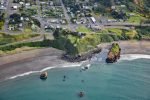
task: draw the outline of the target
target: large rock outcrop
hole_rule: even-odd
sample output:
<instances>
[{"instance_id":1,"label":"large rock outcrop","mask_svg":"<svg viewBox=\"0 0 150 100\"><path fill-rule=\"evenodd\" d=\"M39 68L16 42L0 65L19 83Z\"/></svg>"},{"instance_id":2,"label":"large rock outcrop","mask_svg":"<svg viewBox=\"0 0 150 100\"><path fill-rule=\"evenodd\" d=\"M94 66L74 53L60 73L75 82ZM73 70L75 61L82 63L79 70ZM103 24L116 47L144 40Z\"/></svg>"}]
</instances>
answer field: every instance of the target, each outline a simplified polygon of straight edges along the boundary
<instances>
[{"instance_id":1,"label":"large rock outcrop","mask_svg":"<svg viewBox=\"0 0 150 100\"><path fill-rule=\"evenodd\" d=\"M106 62L108 63L112 63L117 62L118 59L120 59L121 48L120 48L118 43L113 43L112 46L109 51L107 57Z\"/></svg>"}]
</instances>

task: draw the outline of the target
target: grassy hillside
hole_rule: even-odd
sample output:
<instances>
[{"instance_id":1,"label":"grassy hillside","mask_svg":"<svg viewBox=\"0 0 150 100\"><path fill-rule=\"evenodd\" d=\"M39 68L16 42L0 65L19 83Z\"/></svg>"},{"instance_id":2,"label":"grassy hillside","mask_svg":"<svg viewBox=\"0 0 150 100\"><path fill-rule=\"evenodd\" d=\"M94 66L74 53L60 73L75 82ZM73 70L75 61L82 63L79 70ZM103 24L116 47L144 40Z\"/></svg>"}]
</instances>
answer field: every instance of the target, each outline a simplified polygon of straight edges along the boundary
<instances>
[{"instance_id":1,"label":"grassy hillside","mask_svg":"<svg viewBox=\"0 0 150 100\"><path fill-rule=\"evenodd\" d=\"M121 40L139 39L147 37L149 37L149 27L144 28L140 27L136 27L136 29L134 30L128 30L111 28L100 31L95 33L91 31L92 33L89 33L90 32L89 30L88 33L83 33L77 32L72 32L68 30L58 29L53 33L54 37L54 40L47 40L35 42L16 43L14 44L0 46L0 51L5 52L16 50L16 48L29 47L34 47L38 48L45 47L53 47L62 50L66 51L66 53L72 55L76 55L84 53L89 51L93 49L98 45L105 42L109 42ZM0 38L1 37L7 37L6 39L9 44L12 41L20 41L20 40L33 37L31 34L26 36L23 35L19 36L21 35L10 36L12 35L1 34ZM114 52L116 51L114 47Z\"/></svg>"},{"instance_id":2,"label":"grassy hillside","mask_svg":"<svg viewBox=\"0 0 150 100\"><path fill-rule=\"evenodd\" d=\"M95 48L98 44L106 42L109 42L121 40L138 39L140 39L140 37L138 33L137 34L136 30L129 30L113 29L108 29L95 33L89 34L91 33L87 33L82 37L78 35L80 33L76 32L78 33L73 33L69 31L60 30L56 32L54 32L54 35L55 39L53 43L53 47L61 49L66 51L67 53L72 55L81 54ZM106 32L103 32L104 31ZM110 33L112 34L109 34Z\"/></svg>"}]
</instances>

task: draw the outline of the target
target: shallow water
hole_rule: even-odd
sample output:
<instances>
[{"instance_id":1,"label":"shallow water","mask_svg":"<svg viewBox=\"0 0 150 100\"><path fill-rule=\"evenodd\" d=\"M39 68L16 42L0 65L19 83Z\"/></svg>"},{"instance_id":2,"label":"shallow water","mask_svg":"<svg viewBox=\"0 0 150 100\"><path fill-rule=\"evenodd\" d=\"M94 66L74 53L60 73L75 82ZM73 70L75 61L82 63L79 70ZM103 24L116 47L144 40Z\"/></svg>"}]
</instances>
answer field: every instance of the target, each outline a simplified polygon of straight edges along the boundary
<instances>
[{"instance_id":1,"label":"shallow water","mask_svg":"<svg viewBox=\"0 0 150 100\"><path fill-rule=\"evenodd\" d=\"M0 83L0 100L81 100L134 100L150 100L150 59L136 59L138 60L127 61L123 60L118 62L114 64L107 64L103 62L93 62L88 70L80 72L82 65L81 67L69 68L58 68L52 69L48 71L48 79L44 81L43 81L39 79L39 73L35 73L28 76L20 77L12 80L8 80L4 82ZM77 94L81 91L85 93L84 97L80 98L79 98ZM63 80L63 76L66 75L66 78L64 82Z\"/></svg>"}]
</instances>

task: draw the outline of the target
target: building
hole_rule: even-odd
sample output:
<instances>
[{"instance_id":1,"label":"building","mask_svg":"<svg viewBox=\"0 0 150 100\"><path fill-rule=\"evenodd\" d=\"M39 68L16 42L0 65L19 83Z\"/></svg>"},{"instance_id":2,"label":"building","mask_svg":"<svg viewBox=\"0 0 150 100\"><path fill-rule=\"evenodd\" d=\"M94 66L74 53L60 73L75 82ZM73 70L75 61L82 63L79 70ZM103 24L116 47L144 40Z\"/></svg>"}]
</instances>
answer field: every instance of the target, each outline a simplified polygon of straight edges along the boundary
<instances>
[{"instance_id":1,"label":"building","mask_svg":"<svg viewBox=\"0 0 150 100\"><path fill-rule=\"evenodd\" d=\"M112 11L113 10L117 8L115 6L111 6Z\"/></svg>"},{"instance_id":2,"label":"building","mask_svg":"<svg viewBox=\"0 0 150 100\"><path fill-rule=\"evenodd\" d=\"M96 23L96 19L94 17L90 17L92 22L95 23Z\"/></svg>"},{"instance_id":3,"label":"building","mask_svg":"<svg viewBox=\"0 0 150 100\"><path fill-rule=\"evenodd\" d=\"M13 6L12 8L13 10L17 10L18 8L18 6Z\"/></svg>"}]
</instances>

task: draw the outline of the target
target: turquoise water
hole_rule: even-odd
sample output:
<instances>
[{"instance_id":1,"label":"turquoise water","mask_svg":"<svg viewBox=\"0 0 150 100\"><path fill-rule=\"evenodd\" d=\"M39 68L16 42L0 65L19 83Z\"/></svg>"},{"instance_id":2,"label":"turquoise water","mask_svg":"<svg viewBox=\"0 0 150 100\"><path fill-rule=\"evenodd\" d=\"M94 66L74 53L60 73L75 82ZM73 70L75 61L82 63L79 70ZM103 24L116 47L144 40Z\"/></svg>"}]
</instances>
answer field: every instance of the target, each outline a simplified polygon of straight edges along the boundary
<instances>
[{"instance_id":1,"label":"turquoise water","mask_svg":"<svg viewBox=\"0 0 150 100\"><path fill-rule=\"evenodd\" d=\"M12 80L10 80L0 83L0 100L150 100L150 60L148 59L137 59L139 60L125 61L120 61L114 64L96 63L91 64L91 68L86 71L84 71L80 72L81 67L69 68L58 68L49 70L48 77L47 81L43 81L39 79L39 73L29 75L29 76L20 77ZM84 91L85 95L83 96L85 97L79 98L77 94L81 91ZM65 74L67 78L63 82L63 77Z\"/></svg>"}]
</instances>

